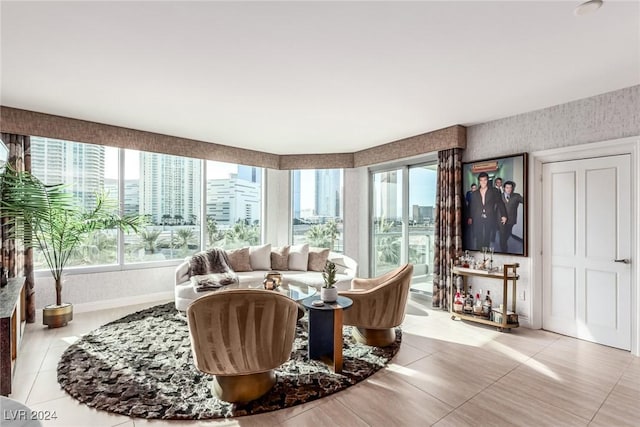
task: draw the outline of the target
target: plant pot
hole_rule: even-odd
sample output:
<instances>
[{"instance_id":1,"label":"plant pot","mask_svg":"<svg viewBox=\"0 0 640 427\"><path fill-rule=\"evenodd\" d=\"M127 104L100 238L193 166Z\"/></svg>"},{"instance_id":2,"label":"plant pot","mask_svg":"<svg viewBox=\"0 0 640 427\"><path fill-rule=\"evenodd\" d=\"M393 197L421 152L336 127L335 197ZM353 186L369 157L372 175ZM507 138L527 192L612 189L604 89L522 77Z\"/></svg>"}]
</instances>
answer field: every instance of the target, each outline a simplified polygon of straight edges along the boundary
<instances>
[{"instance_id":1,"label":"plant pot","mask_svg":"<svg viewBox=\"0 0 640 427\"><path fill-rule=\"evenodd\" d=\"M320 297L323 302L333 302L337 301L338 293L338 289L334 286L330 288L328 288L322 287L321 290Z\"/></svg>"},{"instance_id":2,"label":"plant pot","mask_svg":"<svg viewBox=\"0 0 640 427\"><path fill-rule=\"evenodd\" d=\"M73 319L73 305L70 303L63 303L60 305L56 305L54 304L43 307L43 324L48 326L50 328L57 328L65 326Z\"/></svg>"}]
</instances>

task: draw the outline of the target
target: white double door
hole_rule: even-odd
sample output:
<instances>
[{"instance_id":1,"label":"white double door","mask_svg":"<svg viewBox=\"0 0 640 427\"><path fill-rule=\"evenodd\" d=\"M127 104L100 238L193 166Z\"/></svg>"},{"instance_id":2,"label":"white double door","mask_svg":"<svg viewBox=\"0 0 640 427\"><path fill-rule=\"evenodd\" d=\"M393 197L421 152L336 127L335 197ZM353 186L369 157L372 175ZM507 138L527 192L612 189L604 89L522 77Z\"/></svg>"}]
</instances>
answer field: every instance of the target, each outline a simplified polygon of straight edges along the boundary
<instances>
[{"instance_id":1,"label":"white double door","mask_svg":"<svg viewBox=\"0 0 640 427\"><path fill-rule=\"evenodd\" d=\"M631 345L631 171L631 159L629 154L608 157L543 164L543 328L555 332L606 345L629 350Z\"/></svg>"}]
</instances>

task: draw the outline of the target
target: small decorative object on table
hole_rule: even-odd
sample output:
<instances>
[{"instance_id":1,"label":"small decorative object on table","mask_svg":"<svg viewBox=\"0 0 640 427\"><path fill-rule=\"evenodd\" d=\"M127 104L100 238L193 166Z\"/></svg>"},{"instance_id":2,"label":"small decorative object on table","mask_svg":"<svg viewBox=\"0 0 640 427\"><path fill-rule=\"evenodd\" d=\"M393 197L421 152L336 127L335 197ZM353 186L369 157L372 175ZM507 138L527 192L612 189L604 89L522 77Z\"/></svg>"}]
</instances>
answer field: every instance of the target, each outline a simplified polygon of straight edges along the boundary
<instances>
[{"instance_id":1,"label":"small decorative object on table","mask_svg":"<svg viewBox=\"0 0 640 427\"><path fill-rule=\"evenodd\" d=\"M337 272L335 262L327 261L323 270L322 275L324 280L324 284L321 290L321 300L325 302L335 302L338 297L338 289L333 285L337 282L336 275Z\"/></svg>"},{"instance_id":2,"label":"small decorative object on table","mask_svg":"<svg viewBox=\"0 0 640 427\"><path fill-rule=\"evenodd\" d=\"M265 274L265 278L263 282L265 289L270 290L274 290L279 287L282 283L282 276L280 272L275 271L271 271Z\"/></svg>"}]
</instances>

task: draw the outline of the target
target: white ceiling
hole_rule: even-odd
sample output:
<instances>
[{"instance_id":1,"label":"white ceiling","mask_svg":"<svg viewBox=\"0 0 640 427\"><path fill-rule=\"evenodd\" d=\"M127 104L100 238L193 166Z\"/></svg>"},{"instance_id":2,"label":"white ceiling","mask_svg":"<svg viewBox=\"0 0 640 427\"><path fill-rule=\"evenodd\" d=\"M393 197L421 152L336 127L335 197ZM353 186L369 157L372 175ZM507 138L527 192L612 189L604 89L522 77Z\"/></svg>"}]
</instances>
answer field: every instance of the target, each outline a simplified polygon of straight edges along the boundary
<instances>
[{"instance_id":1,"label":"white ceiling","mask_svg":"<svg viewBox=\"0 0 640 427\"><path fill-rule=\"evenodd\" d=\"M640 84L640 3L608 0L596 14L576 18L572 12L578 1L528 2L265 2L19 2L1 1L1 101L2 105L280 154L297 153L350 152L456 124L472 125Z\"/></svg>"}]
</instances>

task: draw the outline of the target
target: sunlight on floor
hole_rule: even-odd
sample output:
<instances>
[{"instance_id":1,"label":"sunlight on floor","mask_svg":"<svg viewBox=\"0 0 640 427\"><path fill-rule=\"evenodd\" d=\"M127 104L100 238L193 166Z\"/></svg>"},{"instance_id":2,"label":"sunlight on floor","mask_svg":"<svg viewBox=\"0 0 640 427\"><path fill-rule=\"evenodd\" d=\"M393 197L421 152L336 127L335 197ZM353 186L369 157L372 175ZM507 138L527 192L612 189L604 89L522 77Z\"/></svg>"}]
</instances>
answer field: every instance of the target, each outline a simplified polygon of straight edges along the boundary
<instances>
[{"instance_id":1,"label":"sunlight on floor","mask_svg":"<svg viewBox=\"0 0 640 427\"><path fill-rule=\"evenodd\" d=\"M553 371L546 366L542 363L532 358L530 358L522 363L523 364L546 376L559 382L564 382L564 380Z\"/></svg>"},{"instance_id":2,"label":"sunlight on floor","mask_svg":"<svg viewBox=\"0 0 640 427\"><path fill-rule=\"evenodd\" d=\"M562 381L562 379L553 371L545 365L511 347L505 345L498 342L493 341L487 344L491 349L497 351L510 358L525 365L546 376L557 381Z\"/></svg>"},{"instance_id":3,"label":"sunlight on floor","mask_svg":"<svg viewBox=\"0 0 640 427\"><path fill-rule=\"evenodd\" d=\"M80 337L76 336L69 336L67 337L62 337L61 340L70 345L74 344L74 343L80 339Z\"/></svg>"}]
</instances>

